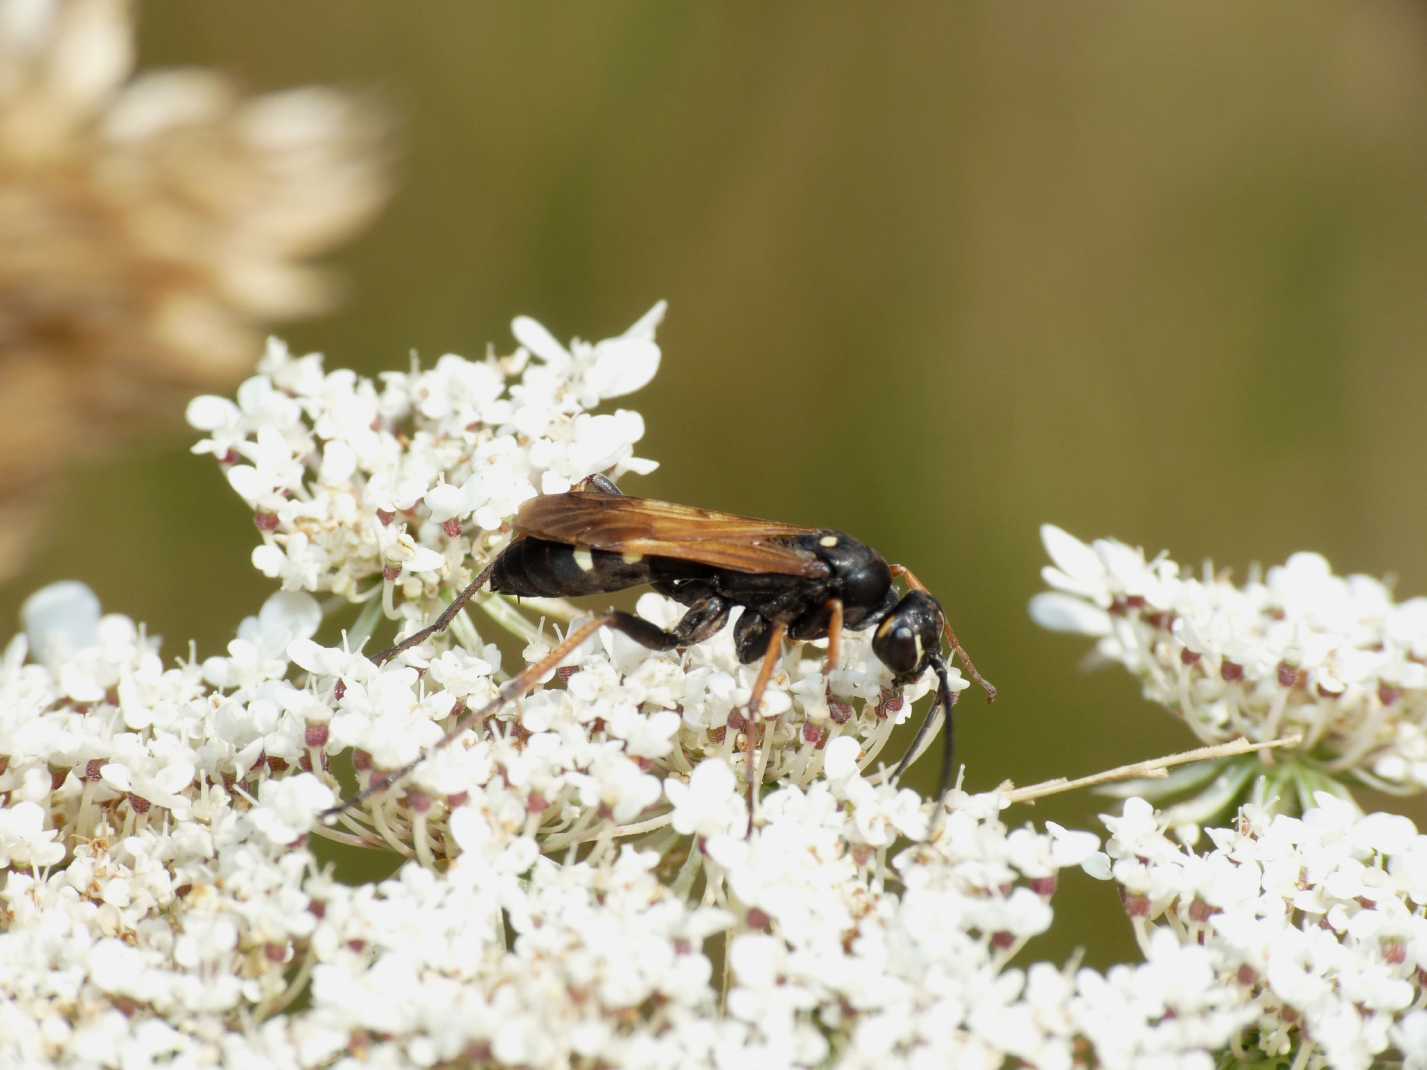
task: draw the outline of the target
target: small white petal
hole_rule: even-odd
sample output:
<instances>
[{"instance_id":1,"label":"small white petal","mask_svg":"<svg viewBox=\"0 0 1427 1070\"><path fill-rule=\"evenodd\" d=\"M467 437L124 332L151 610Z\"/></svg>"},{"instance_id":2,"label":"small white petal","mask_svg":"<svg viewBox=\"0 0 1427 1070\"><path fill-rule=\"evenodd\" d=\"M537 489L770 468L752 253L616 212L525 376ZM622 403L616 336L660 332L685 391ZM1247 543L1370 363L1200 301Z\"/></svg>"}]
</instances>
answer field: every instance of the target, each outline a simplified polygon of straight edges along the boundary
<instances>
[{"instance_id":1,"label":"small white petal","mask_svg":"<svg viewBox=\"0 0 1427 1070\"><path fill-rule=\"evenodd\" d=\"M318 629L322 620L322 609L317 600L307 592L293 591L281 591L272 595L264 602L258 617L260 628L267 645L275 651L285 651L289 643L296 639L309 639Z\"/></svg>"},{"instance_id":2,"label":"small white petal","mask_svg":"<svg viewBox=\"0 0 1427 1070\"><path fill-rule=\"evenodd\" d=\"M512 322L511 327L512 333L518 342L533 354L557 370L562 370L572 363L571 353L541 324L529 316L518 316Z\"/></svg>"},{"instance_id":3,"label":"small white petal","mask_svg":"<svg viewBox=\"0 0 1427 1070\"><path fill-rule=\"evenodd\" d=\"M350 480L356 470L358 461L355 451L344 441L331 441L325 445L319 475L320 482L329 485L340 485Z\"/></svg>"},{"instance_id":4,"label":"small white petal","mask_svg":"<svg viewBox=\"0 0 1427 1070\"><path fill-rule=\"evenodd\" d=\"M441 523L469 510L466 499L466 495L463 489L444 482L431 488L424 497L434 522Z\"/></svg>"},{"instance_id":5,"label":"small white petal","mask_svg":"<svg viewBox=\"0 0 1427 1070\"><path fill-rule=\"evenodd\" d=\"M1080 864L1080 868L1088 875L1095 879L1104 881L1111 879L1113 873L1109 856L1103 852L1097 851L1085 858Z\"/></svg>"},{"instance_id":6,"label":"small white petal","mask_svg":"<svg viewBox=\"0 0 1427 1070\"><path fill-rule=\"evenodd\" d=\"M1040 531L1043 543L1052 560L1066 574L1077 579L1102 576L1105 570L1101 560L1092 548L1059 527L1051 524L1042 524Z\"/></svg>"},{"instance_id":7,"label":"small white petal","mask_svg":"<svg viewBox=\"0 0 1427 1070\"><path fill-rule=\"evenodd\" d=\"M620 397L637 391L649 383L657 372L661 358L661 348L651 340L635 338L623 338L599 342L594 351L594 362L586 373L585 380L589 389L601 399Z\"/></svg>"},{"instance_id":8,"label":"small white petal","mask_svg":"<svg viewBox=\"0 0 1427 1070\"><path fill-rule=\"evenodd\" d=\"M98 644L101 609L98 597L87 585L77 581L61 581L41 588L26 599L21 608L21 618L30 646L37 660L53 669L75 653Z\"/></svg>"},{"instance_id":9,"label":"small white petal","mask_svg":"<svg viewBox=\"0 0 1427 1070\"><path fill-rule=\"evenodd\" d=\"M100 775L103 781L114 789L126 792L132 790L133 786L132 772L125 766L115 763L106 763L100 767Z\"/></svg>"},{"instance_id":10,"label":"small white petal","mask_svg":"<svg viewBox=\"0 0 1427 1070\"><path fill-rule=\"evenodd\" d=\"M186 411L186 420L191 427L201 431L210 432L237 422L241 419L241 412L236 404L227 398L209 395L204 395L195 398L189 402Z\"/></svg>"},{"instance_id":11,"label":"small white petal","mask_svg":"<svg viewBox=\"0 0 1427 1070\"><path fill-rule=\"evenodd\" d=\"M1080 865L1097 854L1100 844L1099 836L1087 831L1067 829L1053 822L1048 821L1045 826L1052 839L1052 856L1057 866L1062 868Z\"/></svg>"},{"instance_id":12,"label":"small white petal","mask_svg":"<svg viewBox=\"0 0 1427 1070\"><path fill-rule=\"evenodd\" d=\"M256 505L260 497L272 490L271 485L263 480L254 466L245 464L234 465L226 470L225 475L232 489L251 506Z\"/></svg>"},{"instance_id":13,"label":"small white petal","mask_svg":"<svg viewBox=\"0 0 1427 1070\"><path fill-rule=\"evenodd\" d=\"M858 773L858 760L860 756L860 746L857 739L847 734L834 739L827 744L824 754L824 772L830 780L841 780Z\"/></svg>"},{"instance_id":14,"label":"small white petal","mask_svg":"<svg viewBox=\"0 0 1427 1070\"><path fill-rule=\"evenodd\" d=\"M1042 592L1032 597L1029 606L1029 612L1033 621L1042 627L1052 631L1092 635L1097 636L1110 634L1110 618L1106 611L1079 598L1060 592Z\"/></svg>"},{"instance_id":15,"label":"small white petal","mask_svg":"<svg viewBox=\"0 0 1427 1070\"><path fill-rule=\"evenodd\" d=\"M667 310L667 300L659 300L643 316L625 331L623 337L653 339L657 329L661 324Z\"/></svg>"}]
</instances>

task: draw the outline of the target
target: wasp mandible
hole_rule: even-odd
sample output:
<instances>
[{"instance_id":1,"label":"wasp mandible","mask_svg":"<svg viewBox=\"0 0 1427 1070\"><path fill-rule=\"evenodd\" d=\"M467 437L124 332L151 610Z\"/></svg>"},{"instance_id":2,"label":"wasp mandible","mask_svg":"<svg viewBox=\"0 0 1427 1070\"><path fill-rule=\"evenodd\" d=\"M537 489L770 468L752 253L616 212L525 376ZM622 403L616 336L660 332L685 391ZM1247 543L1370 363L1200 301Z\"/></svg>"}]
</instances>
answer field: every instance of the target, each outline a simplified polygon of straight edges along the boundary
<instances>
[{"instance_id":1,"label":"wasp mandible","mask_svg":"<svg viewBox=\"0 0 1427 1070\"><path fill-rule=\"evenodd\" d=\"M887 563L876 551L840 531L808 528L624 495L610 479L594 475L567 493L538 496L523 504L513 523L515 537L433 622L372 659L379 664L445 629L487 582L494 593L532 597L575 597L647 585L688 608L681 619L667 631L632 613L612 609L575 629L544 658L504 684L492 702L459 718L435 747L445 746L471 723L526 693L601 627L611 628L651 650L677 649L709 638L725 625L734 607L743 608L734 629L735 650L742 664L762 660L746 710L750 727L786 640L827 639L827 673L839 664L841 631L874 628L872 648L900 686L912 682L931 667L938 679L936 698L892 777L899 778L943 715L945 725L941 795L949 791L954 775L953 709L957 697L950 687L942 637L992 702L997 691L975 668L937 601L906 567ZM424 755L322 814L327 819L404 778L428 755ZM746 732L751 829L760 777L755 771L755 731Z\"/></svg>"}]
</instances>

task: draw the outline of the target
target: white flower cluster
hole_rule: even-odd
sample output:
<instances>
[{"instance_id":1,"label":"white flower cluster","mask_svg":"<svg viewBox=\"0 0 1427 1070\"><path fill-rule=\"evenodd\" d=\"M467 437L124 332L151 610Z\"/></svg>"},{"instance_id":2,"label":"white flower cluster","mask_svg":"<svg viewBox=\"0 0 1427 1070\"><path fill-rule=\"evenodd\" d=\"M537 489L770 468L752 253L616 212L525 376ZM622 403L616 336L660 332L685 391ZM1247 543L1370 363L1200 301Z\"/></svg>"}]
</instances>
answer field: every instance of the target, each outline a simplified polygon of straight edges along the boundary
<instances>
[{"instance_id":1,"label":"white flower cluster","mask_svg":"<svg viewBox=\"0 0 1427 1070\"><path fill-rule=\"evenodd\" d=\"M999 819L1000 798L956 793L932 839L905 850L886 869L880 860L895 833L917 832L927 809L886 787L874 789L830 754L830 782L774 793L765 804L767 822L753 840L721 836L708 843L709 864L743 914L746 931L733 937L729 952L734 984L728 999L729 1015L752 1026L748 1051L755 1065L867 1067L888 1066L997 1068L1011 1061L1048 1069L1090 1065L1210 1068L1212 1057L1252 1016L1216 988L1201 955L1168 942L1152 948L1147 964L1100 973L1038 964L1026 972L1006 966L1028 939L1050 928L1058 870L1088 860L1097 847L1096 836L1049 826L1049 833L1007 828ZM869 814L881 811L880 834L866 839Z\"/></svg>"},{"instance_id":2,"label":"white flower cluster","mask_svg":"<svg viewBox=\"0 0 1427 1070\"><path fill-rule=\"evenodd\" d=\"M1006 825L1004 796L952 793L943 808L889 783L876 758L930 680L896 691L863 632L845 635L840 668L829 674L814 644L792 645L776 665L757 718L743 712L758 668L737 664L729 628L683 651L655 652L600 631L540 688L479 718L397 784L328 828L313 819L338 798L332 759L349 754L361 784L424 755L464 713L484 707L511 676L471 620L379 667L352 647L318 645L319 591L367 601L368 635L379 609L422 621L501 541L518 502L592 474L648 468L630 453L642 426L632 412L602 424L585 410L652 375L658 308L620 340L561 348L533 321L517 320L517 354L387 377L382 387L275 348L235 404L200 398L190 412L235 488L253 504L264 537L254 562L285 582L217 657L166 664L141 626L101 609L78 583L46 589L26 604L25 629L0 658L0 1066L218 1066L325 1070L440 1065L682 1067L1156 1067L1210 1070L1224 1048L1356 1068L1362 1051L1398 1054L1424 1070L1427 842L1398 818L1357 819L1326 796L1302 823L1251 812L1203 857L1171 846L1141 801L1115 820L1107 856L1092 833ZM1106 971L1011 962L1050 923L1059 870L1078 865L1122 884L1147 961ZM391 880L353 887L339 883L308 854L313 833L356 846L389 846L407 859ZM521 668L542 659L557 638L497 597L479 607L526 642ZM681 607L647 594L638 612L667 627ZM767 787L750 833L748 780Z\"/></svg>"},{"instance_id":3,"label":"white flower cluster","mask_svg":"<svg viewBox=\"0 0 1427 1070\"><path fill-rule=\"evenodd\" d=\"M409 863L391 880L354 889L335 884L312 889L318 920L309 942L312 956L312 1009L271 1022L263 1035L229 1038L228 1056L239 1050L253 1067L280 1054L291 1066L357 1065L374 1068L442 1064L554 1067L583 1062L620 1066L676 1067L709 1063L710 1049L724 1037L736 1043L736 1030L719 1025L705 941L729 923L720 909L687 907L654 873L658 855L626 849L598 860L561 865L542 858L528 837L502 842L472 809L455 824L465 853L444 875Z\"/></svg>"},{"instance_id":4,"label":"white flower cluster","mask_svg":"<svg viewBox=\"0 0 1427 1070\"><path fill-rule=\"evenodd\" d=\"M653 653L617 633L602 632L560 670L565 686L542 689L496 711L459 741L422 762L399 789L376 795L361 814L349 814L348 827L427 857L447 852L445 820L457 808L477 804L502 828L527 831L549 849L616 836L653 834L671 824L683 834L747 829L747 805L722 790L709 800L694 768L710 758L729 778L746 784L748 735L755 733L755 777L803 786L822 776L830 744L839 743L855 766L869 766L930 681L892 693L889 672L872 652L868 635L851 633L844 638L841 667L828 677L815 653L791 646L774 670L755 722L738 712L751 694L759 666L738 664L730 625L713 637L683 651ZM360 777L403 766L440 740L449 720L494 698L500 652L492 645L473 653L457 646L430 660L401 658L376 667L365 657L300 639L290 646L292 658L308 672L308 689L322 707L307 722L320 728L329 754L354 747ZM651 593L637 603L640 614L658 624L670 623L683 607ZM524 652L530 663L545 655L546 642L536 640ZM406 661L424 661L420 672Z\"/></svg>"},{"instance_id":5,"label":"white flower cluster","mask_svg":"<svg viewBox=\"0 0 1427 1070\"><path fill-rule=\"evenodd\" d=\"M531 697L523 717L430 764L463 782L439 801L446 820L422 824L437 806L372 811L377 829L404 850L453 857L439 869L411 861L389 882L351 888L314 866L303 835L334 793L305 767L335 748L348 694L404 695L411 725L430 720L402 665L360 675L356 657L312 645L306 596L276 595L222 658L153 675L153 644L127 619L97 616L87 591L52 592L30 612L31 635L10 644L0 680L8 763L0 783L9 801L0 824L5 930L0 945L0 1065L195 1065L388 1068L449 1063L552 1067L578 1062L636 1067L881 1065L894 1056L915 1065L1000 1066L1007 1057L1069 1068L1088 1043L1104 1066L1131 1066L1143 1054L1173 1055L1196 1067L1243 1022L1184 966L1197 952L1159 949L1149 965L1110 972L1007 969L1020 945L1049 926L1057 870L1090 858L1098 839L1085 833L1006 828L997 798L954 794L942 818L914 793L864 779L858 738L841 734L827 742L806 788L788 781L765 800L757 835L747 838L743 786L725 759L708 756L686 776L645 773L637 749L669 749L592 728L592 718L620 721L620 699L553 688ZM292 666L271 652L285 637L298 659L347 659L348 692L338 700L320 671L301 689L283 679ZM610 671L612 654L595 652L569 682ZM453 649L430 666L449 683L465 654ZM163 758L168 773L162 791L138 773ZM713 948L727 961L727 980L714 980ZM899 836L920 842L888 862ZM25 660L32 641L50 665ZM305 990L309 1007L286 1009Z\"/></svg>"},{"instance_id":6,"label":"white flower cluster","mask_svg":"<svg viewBox=\"0 0 1427 1070\"><path fill-rule=\"evenodd\" d=\"M1226 770L1202 769L1202 781L1220 771L1210 805L1183 818L1197 821L1225 806L1253 777L1264 777L1258 796L1309 805L1316 790L1338 790L1334 780L1348 776L1389 791L1410 792L1427 787L1427 597L1396 602L1386 584L1365 575L1336 576L1320 555L1302 552L1236 586L1207 566L1197 578L1163 555L1148 561L1142 551L1108 538L1085 544L1049 524L1041 532L1053 564L1042 573L1053 590L1032 600L1032 616L1045 627L1096 636L1099 657L1121 663L1142 680L1145 696L1175 712L1207 744L1243 736L1256 742L1297 735L1302 739L1288 755L1302 757L1275 770L1252 758Z\"/></svg>"},{"instance_id":7,"label":"white flower cluster","mask_svg":"<svg viewBox=\"0 0 1427 1070\"><path fill-rule=\"evenodd\" d=\"M288 590L327 591L361 602L384 587L389 613L398 588L412 620L425 620L442 590L464 587L521 502L539 493L560 493L591 473L650 472L656 465L632 454L645 429L638 412L590 413L599 402L635 391L652 379L661 356L653 334L665 311L662 301L620 337L593 344L576 341L567 349L535 321L521 317L512 324L519 346L512 355L474 361L446 354L430 370L383 374L380 385L346 370L325 372L320 354L293 357L279 341L271 342L255 376L241 385L234 401L214 396L197 397L188 408L189 423L207 435L193 449L216 457L234 490L251 506L264 541L253 553L254 566Z\"/></svg>"},{"instance_id":8,"label":"white flower cluster","mask_svg":"<svg viewBox=\"0 0 1427 1070\"><path fill-rule=\"evenodd\" d=\"M23 662L28 641L21 636L8 649L0 686L6 721L0 900L0 1066L159 1065L264 1067L407 1066L460 1058L516 1066L558 1066L583 1056L618 1065L684 1065L691 1050L703 1059L720 1031L704 942L728 923L721 911L687 906L654 876L657 854L613 850L565 865L541 858L535 839L489 823L490 805L461 807L449 824L461 858L441 875L413 863L383 885L352 888L319 872L304 843L315 812L335 797L316 777L268 756L240 776L232 763L246 735L236 706L256 707L284 685L276 677L223 697L183 673L153 682L120 712L114 694L78 709L49 668ZM179 752L202 725L222 773L202 768L205 754L187 750L188 783L172 778L160 800L118 761L94 758L51 776L66 758L60 744L83 751L106 745L99 731L67 736L75 717L113 726L126 714L144 727L117 731L125 757ZM86 661L92 679L111 674L110 692L131 692L139 686L148 646L122 617L100 620L105 646L69 646L69 662ZM310 983L311 1009L281 1013ZM53 628L45 635L52 650L68 641Z\"/></svg>"},{"instance_id":9,"label":"white flower cluster","mask_svg":"<svg viewBox=\"0 0 1427 1070\"><path fill-rule=\"evenodd\" d=\"M1106 848L1114 879L1120 884L1126 909L1148 954L1168 938L1198 956L1213 977L1204 986L1232 994L1234 1003L1253 1010L1253 1028L1234 1044L1240 1055L1266 1059L1296 1055L1295 1066L1326 1065L1345 1070L1366 1070L1378 1057L1393 1056L1416 1070L1427 1068L1427 841L1405 817L1380 813L1364 816L1330 793L1321 793L1301 819L1246 806L1234 828L1209 830L1214 849L1198 855L1170 841L1148 803L1130 799L1123 816L1105 818L1112 832Z\"/></svg>"},{"instance_id":10,"label":"white flower cluster","mask_svg":"<svg viewBox=\"0 0 1427 1070\"><path fill-rule=\"evenodd\" d=\"M291 1015L242 1032L244 1044L298 1044L303 1065L327 1065L390 993L337 960L340 949L380 944L378 931L331 940L348 894L314 871L303 847L315 813L335 801L329 758L352 749L359 772L404 764L441 736L443 721L490 699L500 672L500 651L466 627L460 644L436 656L433 643L378 668L363 656L312 642L323 614L310 592L402 591L406 614L429 613L443 583L464 583L467 554L486 551L525 496L564 489L592 471L648 470L630 451L643 426L636 413L591 417L584 408L642 384L656 367L658 307L620 340L563 348L531 320L516 320L517 354L474 363L446 356L432 372L387 377L383 387L271 346L262 374L242 386L239 404L203 397L189 410L234 487L254 505L263 539L254 564L281 573L286 587L239 627L226 655L166 666L141 626L101 611L82 584L56 585L26 604L26 633L8 646L0 679L0 841L12 963L36 962L44 977L17 968L4 981L18 1021L7 1054L26 1065L77 1058L106 1047L132 1018L149 1022L142 1050L154 1058L222 1047L236 1059L236 1025L275 1014L311 981L322 1012L303 1018L305 1034L290 1034ZM569 920L568 941L598 922L571 912L577 877L592 909L610 904L616 882L639 870L633 898L663 918L604 918L611 962L628 952L632 932L645 932L690 972L678 986L711 1028L704 942L713 913L685 907L646 871L675 845L717 833L743 836L748 817L735 767L751 734L764 777L803 784L819 778L829 742L850 768L869 763L927 684L895 694L865 635L848 635L842 666L829 681L812 652L793 647L775 671L756 724L739 717L757 669L736 663L729 629L684 653L657 654L603 632L549 687L496 714L423 765L403 789L383 795L333 839L391 846L428 864L460 857L450 882L433 886L418 868L384 891L383 924L449 907L456 918L472 915L470 896L497 902L497 921L470 967L489 979L488 995L537 983L568 994L580 986L569 977L515 980L533 965L506 958L501 925L532 917L528 944L538 947L547 914ZM595 1036L601 1015L646 1038L661 1030L638 1006L671 1001L666 978L633 989L631 999L585 1005L584 1024L556 1033L493 1004L502 1039L473 1027L455 1050L540 1051L537 1064L589 1048L621 1064L626 1054ZM543 656L550 640L502 604L490 607L497 621L528 637L527 660ZM456 872L508 872L508 851L524 861L499 889L460 885ZM437 982L447 966L418 957L400 986L412 993ZM698 818L710 771L723 773L729 797ZM666 624L678 607L649 595L639 610ZM344 990L351 999L338 1027L322 994ZM886 844L886 816L873 807L862 820ZM908 792L898 819L926 828ZM428 1044L431 1023L409 1019L404 1031ZM615 850L625 838L661 851ZM565 970L577 956L569 949L550 958ZM376 980L400 975L389 958ZM593 847L582 870L574 853Z\"/></svg>"},{"instance_id":11,"label":"white flower cluster","mask_svg":"<svg viewBox=\"0 0 1427 1070\"><path fill-rule=\"evenodd\" d=\"M303 750L303 714L312 705L305 692L284 680L288 659L272 652L317 628L317 604L306 594L276 594L259 617L244 621L227 657L163 667L155 642L126 617L101 615L92 591L65 583L40 593L26 605L27 634L10 641L0 662L0 918L0 1066L152 1065L196 1041L184 1029L221 1033L225 1023L274 1012L301 987L287 971L315 924L300 886L313 861L301 845L315 809L333 802L333 792L314 776L292 768L311 759Z\"/></svg>"}]
</instances>

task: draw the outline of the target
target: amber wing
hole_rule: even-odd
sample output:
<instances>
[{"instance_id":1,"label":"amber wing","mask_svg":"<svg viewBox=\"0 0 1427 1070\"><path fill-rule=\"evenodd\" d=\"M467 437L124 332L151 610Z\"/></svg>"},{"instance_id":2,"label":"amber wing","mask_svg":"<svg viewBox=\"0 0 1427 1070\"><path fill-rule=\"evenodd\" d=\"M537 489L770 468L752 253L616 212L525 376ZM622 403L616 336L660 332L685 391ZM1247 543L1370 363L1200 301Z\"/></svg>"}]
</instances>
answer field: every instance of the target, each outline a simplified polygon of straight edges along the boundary
<instances>
[{"instance_id":1,"label":"amber wing","mask_svg":"<svg viewBox=\"0 0 1427 1070\"><path fill-rule=\"evenodd\" d=\"M791 538L811 533L807 528L648 499L586 491L574 491L562 494L540 496L525 502L514 521L517 533L574 545L625 553L674 558L741 572L819 578L829 575L828 567L811 553L791 545Z\"/></svg>"}]
</instances>

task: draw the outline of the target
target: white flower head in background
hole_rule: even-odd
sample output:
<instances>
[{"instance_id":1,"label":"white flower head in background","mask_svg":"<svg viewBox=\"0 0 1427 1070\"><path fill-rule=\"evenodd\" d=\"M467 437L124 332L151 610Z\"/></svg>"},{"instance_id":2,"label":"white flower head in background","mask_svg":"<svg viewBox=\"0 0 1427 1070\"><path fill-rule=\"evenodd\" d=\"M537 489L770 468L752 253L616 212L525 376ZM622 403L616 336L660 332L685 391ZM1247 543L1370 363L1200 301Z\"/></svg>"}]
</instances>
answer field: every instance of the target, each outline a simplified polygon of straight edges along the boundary
<instances>
[{"instance_id":1,"label":"white flower head in background","mask_svg":"<svg viewBox=\"0 0 1427 1070\"><path fill-rule=\"evenodd\" d=\"M233 489L250 505L264 542L253 553L254 566L288 590L330 593L365 603L381 588L390 613L401 595L401 613L415 623L440 610L445 593L461 589L502 540L501 530L523 501L539 493L560 492L591 473L619 476L652 471L655 465L632 453L645 428L638 413L627 410L595 415L586 409L645 384L657 368L660 351L652 334L663 312L662 302L624 335L592 346L576 341L568 352L528 317L516 320L517 333L539 345L477 362L446 354L431 369L385 374L378 383L344 370L327 373L320 355L293 357L280 342L271 342L255 376L239 387L236 400L204 396L189 404L188 421L206 436L193 449L216 457Z\"/></svg>"},{"instance_id":2,"label":"white flower head in background","mask_svg":"<svg viewBox=\"0 0 1427 1070\"><path fill-rule=\"evenodd\" d=\"M3 0L0 4L0 333L0 580L18 572L43 515L44 498L76 455L94 455L120 439L169 425L194 390L228 388L248 370L270 326L330 308L337 294L328 275L307 262L362 228L387 199L389 123L373 103L333 89L314 87L252 96L223 74L198 67L135 72L135 4L119 0Z\"/></svg>"},{"instance_id":3,"label":"white flower head in background","mask_svg":"<svg viewBox=\"0 0 1427 1070\"><path fill-rule=\"evenodd\" d=\"M1163 832L1167 820L1142 799L1128 799L1123 816L1104 818L1112 833L1105 852L1134 930L1147 954L1163 944L1176 945L1197 956L1210 975L1200 983L1252 1012L1254 1031L1243 1046L1268 1060L1297 1056L1298 1064L1367 1070L1378 1056L1424 1059L1427 1049L1416 1044L1427 987L1427 840L1406 817L1378 813L1365 816L1331 793L1319 793L1300 819L1273 813L1260 806L1245 806L1233 827L1208 830L1213 848L1199 855L1170 840Z\"/></svg>"},{"instance_id":4,"label":"white flower head in background","mask_svg":"<svg viewBox=\"0 0 1427 1070\"><path fill-rule=\"evenodd\" d=\"M1042 572L1052 591L1035 596L1031 616L1044 627L1093 636L1099 659L1121 664L1140 679L1146 697L1168 708L1207 744L1243 737L1256 742L1296 736L1300 742L1288 748L1191 767L1164 780L1127 786L1124 791L1159 798L1192 790L1197 794L1170 812L1172 821L1190 836L1194 827L1231 810L1244 797L1293 811L1307 808L1319 790L1347 796L1348 780L1407 795L1427 788L1427 597L1398 601L1384 582L1362 575L1338 576L1318 554L1298 553L1281 565L1253 571L1237 585L1208 565L1196 576L1162 555L1148 560L1141 551L1107 538L1087 544L1048 524L1041 531L1053 564Z\"/></svg>"}]
</instances>

